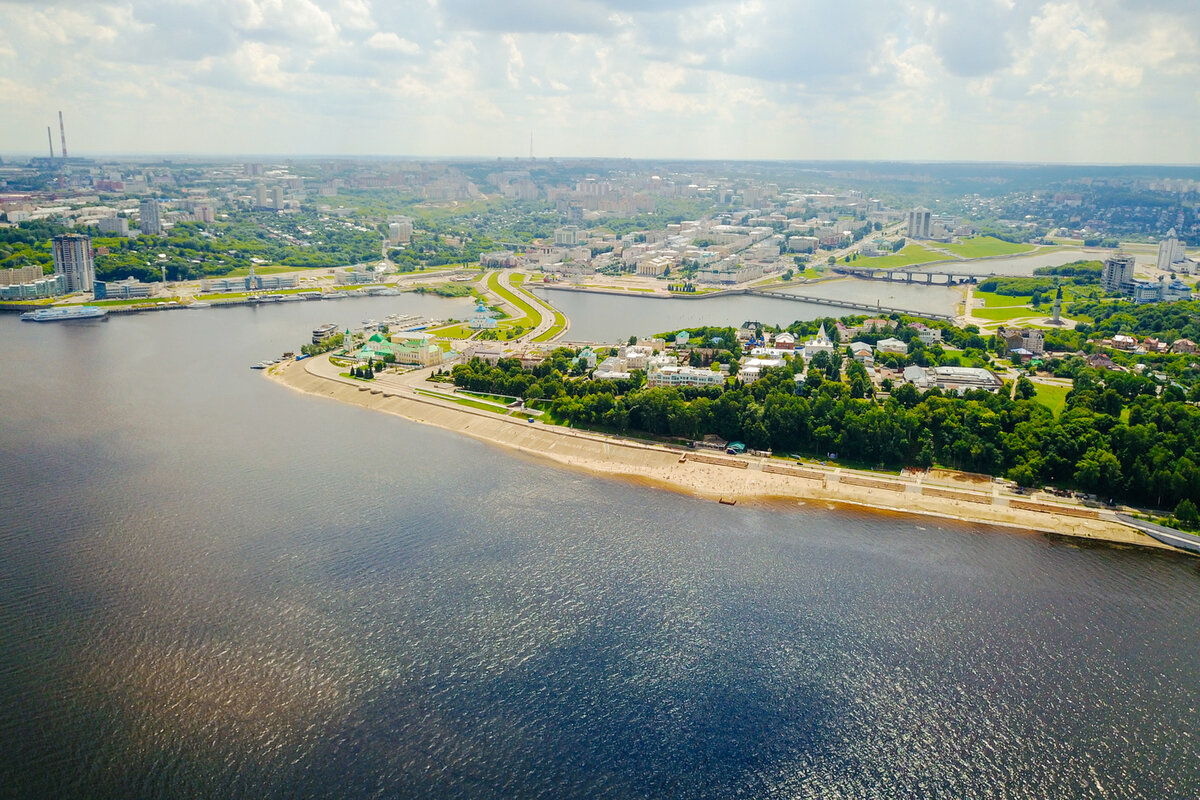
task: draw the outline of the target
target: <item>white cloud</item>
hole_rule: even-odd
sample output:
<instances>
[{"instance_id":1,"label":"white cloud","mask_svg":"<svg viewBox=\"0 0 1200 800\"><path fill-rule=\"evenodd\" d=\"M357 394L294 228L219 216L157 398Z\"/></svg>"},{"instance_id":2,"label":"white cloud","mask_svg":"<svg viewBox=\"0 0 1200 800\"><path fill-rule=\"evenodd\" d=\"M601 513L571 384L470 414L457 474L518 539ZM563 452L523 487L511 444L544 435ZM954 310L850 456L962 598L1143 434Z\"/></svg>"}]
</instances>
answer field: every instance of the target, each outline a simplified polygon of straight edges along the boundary
<instances>
[{"instance_id":1,"label":"white cloud","mask_svg":"<svg viewBox=\"0 0 1200 800\"><path fill-rule=\"evenodd\" d=\"M1200 144L1195 136L1158 134L1148 127L1140 138L1092 135L1096 120L1136 125L1153 118L1158 131L1192 130L1200 110L1194 85L1200 70L1200 5L1190 0L808 0L447 0L400 4L360 0L64 0L0 1L0 60L6 125L0 127L0 151L41 151L46 119L61 105L84 110L95 150L149 149L178 152L181 142L209 141L211 147L238 152L291 145L310 153L350 148L368 152L507 154L525 151L529 126L536 126L539 153L737 157L943 158L1197 162ZM368 117L387 136L351 136L343 122ZM258 119L305 120L270 137ZM129 119L154 119L132 132Z\"/></svg>"},{"instance_id":2,"label":"white cloud","mask_svg":"<svg viewBox=\"0 0 1200 800\"><path fill-rule=\"evenodd\" d=\"M393 51L407 55L415 55L421 52L421 47L416 43L403 38L393 32L376 32L366 40L367 46L377 50Z\"/></svg>"}]
</instances>

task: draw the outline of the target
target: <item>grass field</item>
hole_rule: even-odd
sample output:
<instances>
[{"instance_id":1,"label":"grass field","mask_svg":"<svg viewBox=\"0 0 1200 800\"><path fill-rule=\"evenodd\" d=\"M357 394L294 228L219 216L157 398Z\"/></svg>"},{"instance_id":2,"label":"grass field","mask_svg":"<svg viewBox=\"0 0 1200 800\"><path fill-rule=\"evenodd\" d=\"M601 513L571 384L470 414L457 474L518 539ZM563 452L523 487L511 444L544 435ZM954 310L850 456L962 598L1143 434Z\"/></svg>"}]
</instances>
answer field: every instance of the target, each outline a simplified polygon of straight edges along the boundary
<instances>
[{"instance_id":1,"label":"grass field","mask_svg":"<svg viewBox=\"0 0 1200 800\"><path fill-rule=\"evenodd\" d=\"M509 409L489 403L475 401L465 397L446 395L427 391L420 389L415 389L415 393L437 399L444 400L468 407L500 414L507 414Z\"/></svg>"},{"instance_id":2,"label":"grass field","mask_svg":"<svg viewBox=\"0 0 1200 800\"><path fill-rule=\"evenodd\" d=\"M533 342L545 342L560 334L566 326L567 322L565 317L561 312L555 311L552 326L546 331L534 338Z\"/></svg>"},{"instance_id":3,"label":"grass field","mask_svg":"<svg viewBox=\"0 0 1200 800\"><path fill-rule=\"evenodd\" d=\"M900 252L885 256L869 257L862 257L852 260L848 265L843 261L838 262L839 266L860 267L878 269L887 269L900 268L922 263L947 261L952 260L951 256L935 252L917 244L908 244Z\"/></svg>"},{"instance_id":4,"label":"grass field","mask_svg":"<svg viewBox=\"0 0 1200 800\"><path fill-rule=\"evenodd\" d=\"M1060 415L1065 405L1066 395L1071 391L1071 387L1066 386L1048 385L1038 383L1034 385L1038 391L1034 400L1050 409L1056 417Z\"/></svg>"},{"instance_id":5,"label":"grass field","mask_svg":"<svg viewBox=\"0 0 1200 800\"><path fill-rule=\"evenodd\" d=\"M537 309L518 294L502 286L499 281L500 272L493 272L488 276L487 283L489 289L523 313L524 317L506 320L501 325L506 328L520 326L528 330L536 328L541 322L542 316Z\"/></svg>"},{"instance_id":6,"label":"grass field","mask_svg":"<svg viewBox=\"0 0 1200 800\"><path fill-rule=\"evenodd\" d=\"M1015 306L995 308L973 309L971 314L977 318L995 321L1004 321L1032 317L1037 317L1042 313L1027 307Z\"/></svg>"},{"instance_id":7,"label":"grass field","mask_svg":"<svg viewBox=\"0 0 1200 800\"><path fill-rule=\"evenodd\" d=\"M464 391L460 390L456 395L463 395L477 399L506 405L514 400L515 398L485 393Z\"/></svg>"},{"instance_id":8,"label":"grass field","mask_svg":"<svg viewBox=\"0 0 1200 800\"><path fill-rule=\"evenodd\" d=\"M1033 245L1011 243L1003 240L988 236L968 238L957 244L945 244L940 247L965 258L978 258L1003 255L1012 255L1030 252L1035 249Z\"/></svg>"},{"instance_id":9,"label":"grass field","mask_svg":"<svg viewBox=\"0 0 1200 800\"><path fill-rule=\"evenodd\" d=\"M302 267L279 265L255 265L254 270L256 275L266 275L304 272L323 273L329 268L323 267ZM246 277L249 273L249 267L241 267L234 269L227 273L213 277L226 278Z\"/></svg>"},{"instance_id":10,"label":"grass field","mask_svg":"<svg viewBox=\"0 0 1200 800\"><path fill-rule=\"evenodd\" d=\"M476 332L466 324L461 323L425 331L438 337L450 339L466 339Z\"/></svg>"},{"instance_id":11,"label":"grass field","mask_svg":"<svg viewBox=\"0 0 1200 800\"><path fill-rule=\"evenodd\" d=\"M160 303L166 303L173 300L180 305L180 297L152 297L150 298L141 298L100 300L90 301L85 305L100 306L154 306Z\"/></svg>"},{"instance_id":12,"label":"grass field","mask_svg":"<svg viewBox=\"0 0 1200 800\"><path fill-rule=\"evenodd\" d=\"M975 298L983 300L986 308L996 308L1018 306L1027 306L1032 296L1014 296L1002 295L990 292L976 291L973 293Z\"/></svg>"}]
</instances>

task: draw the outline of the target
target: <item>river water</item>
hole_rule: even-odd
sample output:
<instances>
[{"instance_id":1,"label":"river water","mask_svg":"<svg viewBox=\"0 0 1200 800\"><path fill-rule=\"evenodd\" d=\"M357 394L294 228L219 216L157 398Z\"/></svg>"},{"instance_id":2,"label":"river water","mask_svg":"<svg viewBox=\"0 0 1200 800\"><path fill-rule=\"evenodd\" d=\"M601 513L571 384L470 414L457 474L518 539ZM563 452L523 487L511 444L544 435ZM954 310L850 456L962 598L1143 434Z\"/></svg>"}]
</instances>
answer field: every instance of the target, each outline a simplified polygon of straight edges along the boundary
<instances>
[{"instance_id":1,"label":"river water","mask_svg":"<svg viewBox=\"0 0 1200 800\"><path fill-rule=\"evenodd\" d=\"M1073 543L982 526L843 511L782 501L731 507L557 469L448 432L292 392L247 369L248 364L305 342L313 326L402 312L463 316L463 303L410 297L131 315L99 323L36 325L0 316L0 400L6 413L0 437L0 797L842 798L947 797L1195 798L1199 790L1200 561L1170 554Z\"/></svg>"}]
</instances>

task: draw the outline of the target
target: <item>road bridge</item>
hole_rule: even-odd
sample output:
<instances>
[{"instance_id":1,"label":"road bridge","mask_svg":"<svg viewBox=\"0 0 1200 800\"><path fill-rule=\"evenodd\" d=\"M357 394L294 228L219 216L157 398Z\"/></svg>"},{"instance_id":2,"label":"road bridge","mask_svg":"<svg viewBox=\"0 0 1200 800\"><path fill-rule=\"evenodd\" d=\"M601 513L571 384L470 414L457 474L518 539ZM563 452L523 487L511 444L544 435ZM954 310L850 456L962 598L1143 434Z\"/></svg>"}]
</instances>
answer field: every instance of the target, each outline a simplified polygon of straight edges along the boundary
<instances>
[{"instance_id":1,"label":"road bridge","mask_svg":"<svg viewBox=\"0 0 1200 800\"><path fill-rule=\"evenodd\" d=\"M824 297L811 296L789 292L777 291L762 289L745 289L744 294L768 297L779 299L865 311L880 315L899 314L941 320L951 321L953 317L949 315L933 313L927 311L889 306L884 306L879 303L872 304Z\"/></svg>"},{"instance_id":2,"label":"road bridge","mask_svg":"<svg viewBox=\"0 0 1200 800\"><path fill-rule=\"evenodd\" d=\"M836 273L869 280L912 283L922 283L928 285L942 285L951 286L961 283L972 283L998 276L992 272L984 274L948 271L908 269L898 268L891 269L837 265L832 268Z\"/></svg>"}]
</instances>

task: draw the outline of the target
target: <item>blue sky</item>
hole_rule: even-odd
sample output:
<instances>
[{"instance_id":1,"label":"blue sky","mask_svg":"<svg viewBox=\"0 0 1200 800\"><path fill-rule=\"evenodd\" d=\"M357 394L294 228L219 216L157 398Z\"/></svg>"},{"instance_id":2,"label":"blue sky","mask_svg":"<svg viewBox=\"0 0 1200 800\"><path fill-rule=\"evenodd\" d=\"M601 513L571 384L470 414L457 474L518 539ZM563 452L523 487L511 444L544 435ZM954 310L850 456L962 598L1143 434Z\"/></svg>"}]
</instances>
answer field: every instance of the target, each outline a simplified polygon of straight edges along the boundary
<instances>
[{"instance_id":1,"label":"blue sky","mask_svg":"<svg viewBox=\"0 0 1200 800\"><path fill-rule=\"evenodd\" d=\"M45 127L64 109L71 153L357 154L527 156L532 132L535 155L710 158L1009 160L1014 161L1200 163L1200 4L1192 0L857 0L702 2L692 0L213 0L0 0L0 155L45 152Z\"/></svg>"}]
</instances>

